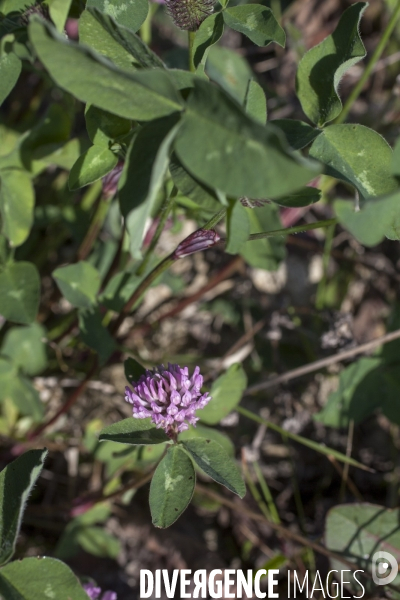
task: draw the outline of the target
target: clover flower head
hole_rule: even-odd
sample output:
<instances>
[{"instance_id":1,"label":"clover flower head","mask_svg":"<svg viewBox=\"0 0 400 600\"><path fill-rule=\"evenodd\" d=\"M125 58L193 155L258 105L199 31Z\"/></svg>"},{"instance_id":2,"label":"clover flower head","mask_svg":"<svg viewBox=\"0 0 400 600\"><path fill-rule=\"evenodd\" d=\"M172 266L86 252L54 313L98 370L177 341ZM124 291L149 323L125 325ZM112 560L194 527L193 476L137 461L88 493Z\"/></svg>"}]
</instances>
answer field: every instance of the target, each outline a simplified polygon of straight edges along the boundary
<instances>
[{"instance_id":1,"label":"clover flower head","mask_svg":"<svg viewBox=\"0 0 400 600\"><path fill-rule=\"evenodd\" d=\"M163 428L172 439L177 433L187 430L190 424L194 426L199 419L194 415L196 411L205 407L211 399L208 393L202 394L201 390L203 379L198 366L194 369L193 374L190 378L187 366L182 368L178 365L168 363L167 367L161 365L144 373L137 382L132 384L133 389L127 386L125 400L133 405L133 417L141 419L150 417L157 428Z\"/></svg>"},{"instance_id":2,"label":"clover flower head","mask_svg":"<svg viewBox=\"0 0 400 600\"><path fill-rule=\"evenodd\" d=\"M97 587L92 583L87 583L83 585L83 588L87 594L90 600L117 600L117 594L112 591L108 591L104 592L100 599L101 592L102 592L101 588Z\"/></svg>"}]
</instances>

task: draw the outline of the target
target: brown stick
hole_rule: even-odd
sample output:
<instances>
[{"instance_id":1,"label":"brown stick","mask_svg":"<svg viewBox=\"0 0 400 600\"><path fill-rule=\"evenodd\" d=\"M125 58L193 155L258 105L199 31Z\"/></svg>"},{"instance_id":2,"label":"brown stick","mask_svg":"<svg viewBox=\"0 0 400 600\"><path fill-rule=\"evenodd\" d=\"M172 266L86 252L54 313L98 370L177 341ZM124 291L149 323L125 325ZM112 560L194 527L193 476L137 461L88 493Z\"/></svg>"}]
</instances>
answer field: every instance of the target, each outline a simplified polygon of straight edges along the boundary
<instances>
[{"instance_id":1,"label":"brown stick","mask_svg":"<svg viewBox=\"0 0 400 600\"><path fill-rule=\"evenodd\" d=\"M349 349L336 354L292 370L263 382L251 386L246 390L245 394L251 394L262 390L269 389L283 383L285 383L295 378L300 377L326 367L356 356L363 353L373 350L379 346L400 338L400 329L379 337L369 342L360 345L354 348Z\"/></svg>"}]
</instances>

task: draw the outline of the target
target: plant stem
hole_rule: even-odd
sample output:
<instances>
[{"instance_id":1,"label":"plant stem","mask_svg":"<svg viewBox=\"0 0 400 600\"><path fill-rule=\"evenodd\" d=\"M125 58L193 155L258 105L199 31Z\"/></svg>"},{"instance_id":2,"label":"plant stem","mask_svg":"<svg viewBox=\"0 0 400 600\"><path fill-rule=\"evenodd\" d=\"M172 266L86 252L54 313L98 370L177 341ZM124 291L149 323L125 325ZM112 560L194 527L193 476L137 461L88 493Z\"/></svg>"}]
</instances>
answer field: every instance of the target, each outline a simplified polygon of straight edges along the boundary
<instances>
[{"instance_id":1,"label":"plant stem","mask_svg":"<svg viewBox=\"0 0 400 600\"><path fill-rule=\"evenodd\" d=\"M110 205L110 200L104 197L102 197L94 215L86 235L83 241L80 246L77 254L78 260L85 260L92 248L95 242L103 224L107 215Z\"/></svg>"},{"instance_id":2,"label":"plant stem","mask_svg":"<svg viewBox=\"0 0 400 600\"><path fill-rule=\"evenodd\" d=\"M220 211L209 220L202 228L203 229L208 230L213 228L225 217L226 213L226 209L223 209Z\"/></svg>"},{"instance_id":3,"label":"plant stem","mask_svg":"<svg viewBox=\"0 0 400 600\"><path fill-rule=\"evenodd\" d=\"M196 69L194 63L194 56L193 51L194 43L196 32L192 31L188 31L188 42L189 62L189 71L194 73Z\"/></svg>"},{"instance_id":4,"label":"plant stem","mask_svg":"<svg viewBox=\"0 0 400 600\"><path fill-rule=\"evenodd\" d=\"M350 464L364 470L370 471L372 470L357 461L335 450L303 437L292 433L282 428L274 423L263 418L249 410L239 406L236 409L239 413L256 422L264 425L275 431L281 435L283 439L287 438L306 446L322 454L329 456L333 456L339 461Z\"/></svg>"},{"instance_id":5,"label":"plant stem","mask_svg":"<svg viewBox=\"0 0 400 600\"><path fill-rule=\"evenodd\" d=\"M249 235L248 241L266 238L271 237L277 237L289 235L311 230L318 229L324 227L328 227L337 223L338 222L336 218L324 220L313 223L306 224L283 229L265 232L258 233Z\"/></svg>"},{"instance_id":6,"label":"plant stem","mask_svg":"<svg viewBox=\"0 0 400 600\"><path fill-rule=\"evenodd\" d=\"M160 215L158 224L156 230L152 239L147 249L144 257L142 262L138 268L136 272L139 276L145 272L146 268L155 248L162 233L169 214L172 208L174 200L176 196L178 191L176 187L174 186L171 191L166 197L164 202L160 210Z\"/></svg>"},{"instance_id":7,"label":"plant stem","mask_svg":"<svg viewBox=\"0 0 400 600\"><path fill-rule=\"evenodd\" d=\"M166 270L178 259L174 257L174 252L173 252L162 260L147 276L138 287L123 308L119 316L111 325L110 332L114 335L118 330L125 317L130 311L135 304L156 278L162 274ZM204 229L210 229L224 217L227 210L223 209L207 222L203 228Z\"/></svg>"},{"instance_id":8,"label":"plant stem","mask_svg":"<svg viewBox=\"0 0 400 600\"><path fill-rule=\"evenodd\" d=\"M250 473L245 462L244 461L243 466L246 481L251 493L259 508L269 522L271 518L269 511L258 490L254 482L253 481Z\"/></svg>"},{"instance_id":9,"label":"plant stem","mask_svg":"<svg viewBox=\"0 0 400 600\"><path fill-rule=\"evenodd\" d=\"M345 104L341 113L338 117L335 122L337 124L343 123L346 119L354 103L360 94L375 65L381 56L400 15L400 0L398 1L391 17L373 54L361 77L349 96Z\"/></svg>"},{"instance_id":10,"label":"plant stem","mask_svg":"<svg viewBox=\"0 0 400 600\"><path fill-rule=\"evenodd\" d=\"M274 501L270 490L259 465L257 461L253 461L253 467L257 477L266 502L268 510L271 516L271 520L275 523L281 524L279 514Z\"/></svg>"}]
</instances>

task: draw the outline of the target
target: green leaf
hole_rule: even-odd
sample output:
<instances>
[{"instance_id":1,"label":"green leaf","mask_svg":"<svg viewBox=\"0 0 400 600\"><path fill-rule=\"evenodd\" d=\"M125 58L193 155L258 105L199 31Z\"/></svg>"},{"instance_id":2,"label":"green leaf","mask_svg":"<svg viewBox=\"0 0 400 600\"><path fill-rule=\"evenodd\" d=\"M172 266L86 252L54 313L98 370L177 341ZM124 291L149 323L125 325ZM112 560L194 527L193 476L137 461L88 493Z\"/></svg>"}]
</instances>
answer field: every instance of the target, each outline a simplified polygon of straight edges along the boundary
<instances>
[{"instance_id":1,"label":"green leaf","mask_svg":"<svg viewBox=\"0 0 400 600\"><path fill-rule=\"evenodd\" d=\"M334 32L305 54L299 63L296 80L297 95L301 103L304 112L310 120L320 126L336 118L342 110L342 104L338 93L338 89L341 79L348 69L365 57L366 52L359 34L359 26L362 15L368 5L366 2L357 2L344 11Z\"/></svg>"},{"instance_id":2,"label":"green leaf","mask_svg":"<svg viewBox=\"0 0 400 600\"><path fill-rule=\"evenodd\" d=\"M2 219L2 226L3 232L10 242L11 246L20 246L28 237L33 221L33 212L35 199L33 186L29 174L22 170L18 169L4 169L0 171L0 212Z\"/></svg>"},{"instance_id":3,"label":"green leaf","mask_svg":"<svg viewBox=\"0 0 400 600\"><path fill-rule=\"evenodd\" d=\"M14 365L21 369L26 375L36 375L43 371L47 365L47 359L43 339L46 334L46 330L40 325L36 323L26 327L13 327L6 332L1 350L1 354L7 356L12 359Z\"/></svg>"},{"instance_id":4,"label":"green leaf","mask_svg":"<svg viewBox=\"0 0 400 600\"><path fill-rule=\"evenodd\" d=\"M79 309L79 322L80 336L83 342L96 352L98 353L100 365L104 365L108 360L116 348L116 343L108 330L102 323L103 318L98 308L98 307Z\"/></svg>"},{"instance_id":5,"label":"green leaf","mask_svg":"<svg viewBox=\"0 0 400 600\"><path fill-rule=\"evenodd\" d=\"M87 131L90 139L94 145L108 148L110 144L119 138L129 134L131 127L131 121L122 118L100 109L94 106L87 106L85 113L85 118Z\"/></svg>"},{"instance_id":6,"label":"green leaf","mask_svg":"<svg viewBox=\"0 0 400 600\"><path fill-rule=\"evenodd\" d=\"M326 174L351 184L357 189L363 198L375 197L389 193L398 188L398 184L395 178L391 173L392 151L385 139L376 132L362 125L350 124L329 126L318 136L311 146L309 155L324 163Z\"/></svg>"},{"instance_id":7,"label":"green leaf","mask_svg":"<svg viewBox=\"0 0 400 600\"><path fill-rule=\"evenodd\" d=\"M218 199L214 191L197 180L185 169L175 154L172 154L169 169L174 183L179 191L185 196L191 199L206 210L210 210L212 212L217 212L221 207Z\"/></svg>"},{"instance_id":8,"label":"green leaf","mask_svg":"<svg viewBox=\"0 0 400 600\"><path fill-rule=\"evenodd\" d=\"M14 39L14 35L4 36L1 42L0 51L0 107L16 84L22 69L22 63L12 50L6 52L5 45L10 45Z\"/></svg>"},{"instance_id":9,"label":"green leaf","mask_svg":"<svg viewBox=\"0 0 400 600\"><path fill-rule=\"evenodd\" d=\"M311 187L304 187L304 188L280 198L273 200L276 204L287 207L301 207L310 205L315 203L319 201L321 197L321 192L319 189Z\"/></svg>"},{"instance_id":10,"label":"green leaf","mask_svg":"<svg viewBox=\"0 0 400 600\"><path fill-rule=\"evenodd\" d=\"M80 100L125 118L146 121L169 115L182 109L182 102L167 73L163 68L129 74L113 66L110 62L91 50L63 38L48 24L35 20L29 26L30 39L40 59L58 85Z\"/></svg>"},{"instance_id":11,"label":"green leaf","mask_svg":"<svg viewBox=\"0 0 400 600\"><path fill-rule=\"evenodd\" d=\"M130 250L133 258L141 258L141 247L147 219L153 207L158 193L161 188L165 174L168 168L170 148L181 125L176 116L167 118L150 122L141 128L131 144L119 183L119 197L121 212L126 220L126 225L130 238Z\"/></svg>"},{"instance_id":12,"label":"green leaf","mask_svg":"<svg viewBox=\"0 0 400 600\"><path fill-rule=\"evenodd\" d=\"M78 159L73 166L69 174L68 185L70 190L74 191L98 180L109 173L118 163L118 156L106 147L94 145L90 148L82 155Z\"/></svg>"},{"instance_id":13,"label":"green leaf","mask_svg":"<svg viewBox=\"0 0 400 600\"><path fill-rule=\"evenodd\" d=\"M9 399L16 407L21 415L31 416L35 422L39 422L43 419L44 413L44 406L41 400L38 392L33 386L30 380L20 375L11 379L8 386L3 390L0 395L5 399Z\"/></svg>"},{"instance_id":14,"label":"green leaf","mask_svg":"<svg viewBox=\"0 0 400 600\"><path fill-rule=\"evenodd\" d=\"M0 594L8 600L36 600L40 599L69 600L87 600L88 597L81 584L67 565L57 559L46 557L30 557L11 563L0 570Z\"/></svg>"},{"instance_id":15,"label":"green leaf","mask_svg":"<svg viewBox=\"0 0 400 600\"><path fill-rule=\"evenodd\" d=\"M84 10L81 15L79 21L79 37L80 43L89 46L99 54L109 59L117 67L123 70L131 73L137 71L137 67L134 59L130 52L125 49L114 37L111 32L104 25L104 21L114 22L111 18L95 9L89 10Z\"/></svg>"},{"instance_id":16,"label":"green leaf","mask_svg":"<svg viewBox=\"0 0 400 600\"><path fill-rule=\"evenodd\" d=\"M314 416L315 420L328 426L338 428L347 426L352 418L359 422L374 410L381 403L382 397L381 390L376 396L376 385L371 388L369 393L366 386L362 387L363 393L368 392L359 408L354 411L354 403L352 406L352 401L357 389L369 375L382 367L382 359L374 357L367 357L359 360L352 364L341 372L339 380L339 386L337 390L329 395L327 403L319 413Z\"/></svg>"},{"instance_id":17,"label":"green leaf","mask_svg":"<svg viewBox=\"0 0 400 600\"><path fill-rule=\"evenodd\" d=\"M47 449L41 450L30 450L26 452L11 463L0 472L0 504L2 517L0 521L0 565L3 565L10 560L14 552L23 514L28 497L43 467L45 459L47 455ZM3 576L4 570L0 570L0 577Z\"/></svg>"},{"instance_id":18,"label":"green leaf","mask_svg":"<svg viewBox=\"0 0 400 600\"><path fill-rule=\"evenodd\" d=\"M328 512L325 525L325 542L328 549L354 564L356 568L370 573L374 565L372 558L378 552L388 552L394 559L396 563L400 562L400 534L399 525L400 513L399 509L390 510L382 506L365 503L355 503L336 506ZM350 568L337 560L331 560L332 568L340 570ZM397 588L400 584L400 574L392 582ZM363 582L367 589L367 594L372 591L369 583ZM360 594L360 585L357 586L356 596ZM351 581L352 577L351 572L346 575ZM393 597L400 597L397 592ZM362 575L358 572L357 579Z\"/></svg>"},{"instance_id":19,"label":"green leaf","mask_svg":"<svg viewBox=\"0 0 400 600\"><path fill-rule=\"evenodd\" d=\"M118 66L123 69L130 71L140 68L165 68L163 61L142 41L140 37L131 30L118 24L110 17L94 8L89 8L89 10L84 11L80 18L79 27L82 34L81 41L89 45L98 52L108 57Z\"/></svg>"},{"instance_id":20,"label":"green leaf","mask_svg":"<svg viewBox=\"0 0 400 600\"><path fill-rule=\"evenodd\" d=\"M300 150L312 143L320 134L321 130L315 128L299 120L287 119L279 119L270 121L271 124L278 127L284 134L288 144L295 150Z\"/></svg>"},{"instance_id":21,"label":"green leaf","mask_svg":"<svg viewBox=\"0 0 400 600\"><path fill-rule=\"evenodd\" d=\"M227 236L226 253L235 254L239 253L243 246L243 245L248 239L250 231L250 225L247 211L246 210L239 201L232 200L229 204L227 212L227 219L226 223L227 229Z\"/></svg>"},{"instance_id":22,"label":"green leaf","mask_svg":"<svg viewBox=\"0 0 400 600\"><path fill-rule=\"evenodd\" d=\"M64 267L60 267L53 272L52 275L64 297L74 306L80 308L87 308L95 303L97 293L100 287L100 274L91 264L85 261L81 261Z\"/></svg>"},{"instance_id":23,"label":"green leaf","mask_svg":"<svg viewBox=\"0 0 400 600\"><path fill-rule=\"evenodd\" d=\"M237 363L229 368L226 373L217 378L213 384L210 391L211 400L204 409L202 409L199 415L202 422L210 425L214 425L218 423L234 409L240 401L247 384L247 377L241 365Z\"/></svg>"},{"instance_id":24,"label":"green leaf","mask_svg":"<svg viewBox=\"0 0 400 600\"><path fill-rule=\"evenodd\" d=\"M130 356L129 358L124 361L124 370L125 376L130 385L137 382L141 375L145 374L146 370L140 363Z\"/></svg>"},{"instance_id":25,"label":"green leaf","mask_svg":"<svg viewBox=\"0 0 400 600\"><path fill-rule=\"evenodd\" d=\"M396 192L386 197L374 199L370 199L364 202L360 211L355 211L353 202L346 200L336 200L334 203L334 210L337 217L342 226L349 231L362 244L368 246L374 246L381 242L386 236L392 239L400 239L400 192Z\"/></svg>"},{"instance_id":26,"label":"green leaf","mask_svg":"<svg viewBox=\"0 0 400 600\"><path fill-rule=\"evenodd\" d=\"M210 48L206 65L206 71L211 80L217 83L241 104L243 104L247 89L249 80L254 79L254 74L245 58L241 56L236 52L228 48L215 45Z\"/></svg>"},{"instance_id":27,"label":"green leaf","mask_svg":"<svg viewBox=\"0 0 400 600\"><path fill-rule=\"evenodd\" d=\"M8 263L4 269L0 274L0 314L5 318L16 323L29 324L35 320L38 311L40 298L40 281L39 274L36 267L32 263L26 262Z\"/></svg>"},{"instance_id":28,"label":"green leaf","mask_svg":"<svg viewBox=\"0 0 400 600\"><path fill-rule=\"evenodd\" d=\"M295 190L305 184L318 173L319 167L294 154L289 150L277 129L268 125L262 126L246 115L241 107L224 92L211 83L197 79L188 101L188 108L182 120L182 126L178 133L174 148L179 159L188 171L206 184L234 197L246 196L252 198L262 198L280 196Z\"/></svg>"},{"instance_id":29,"label":"green leaf","mask_svg":"<svg viewBox=\"0 0 400 600\"><path fill-rule=\"evenodd\" d=\"M139 29L146 19L149 8L148 0L87 0L86 5L87 8L93 7L110 16L119 24L135 32L139 30Z\"/></svg>"},{"instance_id":30,"label":"green leaf","mask_svg":"<svg viewBox=\"0 0 400 600\"><path fill-rule=\"evenodd\" d=\"M64 32L65 25L68 17L72 2L72 0L50 0L48 3L50 16L58 31L62 33Z\"/></svg>"},{"instance_id":31,"label":"green leaf","mask_svg":"<svg viewBox=\"0 0 400 600\"><path fill-rule=\"evenodd\" d=\"M398 177L400 177L400 138L398 138L396 142L393 150L392 159L392 174Z\"/></svg>"},{"instance_id":32,"label":"green leaf","mask_svg":"<svg viewBox=\"0 0 400 600\"><path fill-rule=\"evenodd\" d=\"M286 38L284 31L276 20L270 8L257 4L246 4L229 8L223 10L223 17L226 25L244 34L254 43L259 46L267 46L270 42L275 42L282 47L284 47Z\"/></svg>"},{"instance_id":33,"label":"green leaf","mask_svg":"<svg viewBox=\"0 0 400 600\"><path fill-rule=\"evenodd\" d=\"M387 418L396 424L400 424L400 378L398 372L398 365L388 365L380 358L362 358L345 369L340 376L338 390L329 396L327 404L315 418L326 425L334 427L347 427L352 419L356 423L361 422L379 408Z\"/></svg>"},{"instance_id":34,"label":"green leaf","mask_svg":"<svg viewBox=\"0 0 400 600\"><path fill-rule=\"evenodd\" d=\"M119 539L101 527L91 526L77 528L75 539L77 543L87 552L98 557L108 557L115 560L120 552L121 546Z\"/></svg>"},{"instance_id":35,"label":"green leaf","mask_svg":"<svg viewBox=\"0 0 400 600\"><path fill-rule=\"evenodd\" d=\"M272 271L278 269L280 263L285 257L285 236L273 238L265 238L246 242L240 254L248 264L254 267ZM280 221L278 207L274 204L268 204L262 207L253 209L246 209L250 222L250 234L281 229L282 225Z\"/></svg>"},{"instance_id":36,"label":"green leaf","mask_svg":"<svg viewBox=\"0 0 400 600\"><path fill-rule=\"evenodd\" d=\"M201 438L184 441L182 444L199 467L210 477L217 482L226 487L241 498L243 498L246 492L246 488L239 469L233 459L231 459L222 447L216 442L209 439Z\"/></svg>"},{"instance_id":37,"label":"green leaf","mask_svg":"<svg viewBox=\"0 0 400 600\"><path fill-rule=\"evenodd\" d=\"M134 445L143 445L158 444L170 441L164 430L156 428L149 418L145 419L138 419L131 417L118 422L104 428L100 431L99 441L111 441L119 443Z\"/></svg>"},{"instance_id":38,"label":"green leaf","mask_svg":"<svg viewBox=\"0 0 400 600\"><path fill-rule=\"evenodd\" d=\"M200 438L206 438L215 442L221 446L230 457L234 457L235 451L234 444L226 434L221 432L214 428L208 427L201 424L196 424L196 426L189 426L189 429L182 432L178 436L178 441L185 441Z\"/></svg>"},{"instance_id":39,"label":"green leaf","mask_svg":"<svg viewBox=\"0 0 400 600\"><path fill-rule=\"evenodd\" d=\"M190 502L193 495L196 480L194 468L191 459L181 447L175 445L169 447L166 455L159 464L154 474L150 487L150 494L149 498L152 521L156 527L165 528L173 524L185 510Z\"/></svg>"},{"instance_id":40,"label":"green leaf","mask_svg":"<svg viewBox=\"0 0 400 600\"><path fill-rule=\"evenodd\" d=\"M193 61L196 69L200 63L205 64L210 47L218 42L223 33L224 27L224 23L222 13L215 13L208 16L201 24L195 35L193 47Z\"/></svg>"},{"instance_id":41,"label":"green leaf","mask_svg":"<svg viewBox=\"0 0 400 600\"><path fill-rule=\"evenodd\" d=\"M266 97L263 89L254 79L249 80L244 103L244 107L246 112L249 116L265 125L267 120L267 106Z\"/></svg>"}]
</instances>

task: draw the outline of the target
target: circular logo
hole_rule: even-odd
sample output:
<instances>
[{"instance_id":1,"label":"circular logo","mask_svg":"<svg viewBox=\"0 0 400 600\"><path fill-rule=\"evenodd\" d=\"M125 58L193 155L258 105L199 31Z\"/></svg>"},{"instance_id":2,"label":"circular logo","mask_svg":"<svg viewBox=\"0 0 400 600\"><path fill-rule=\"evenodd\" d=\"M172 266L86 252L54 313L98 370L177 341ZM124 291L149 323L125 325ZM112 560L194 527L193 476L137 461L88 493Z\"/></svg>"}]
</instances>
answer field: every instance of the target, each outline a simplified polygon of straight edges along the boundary
<instances>
[{"instance_id":1,"label":"circular logo","mask_svg":"<svg viewBox=\"0 0 400 600\"><path fill-rule=\"evenodd\" d=\"M372 558L372 577L375 584L380 585L386 585L392 583L398 574L399 568L396 558L388 552L380 551L374 554Z\"/></svg>"}]
</instances>

